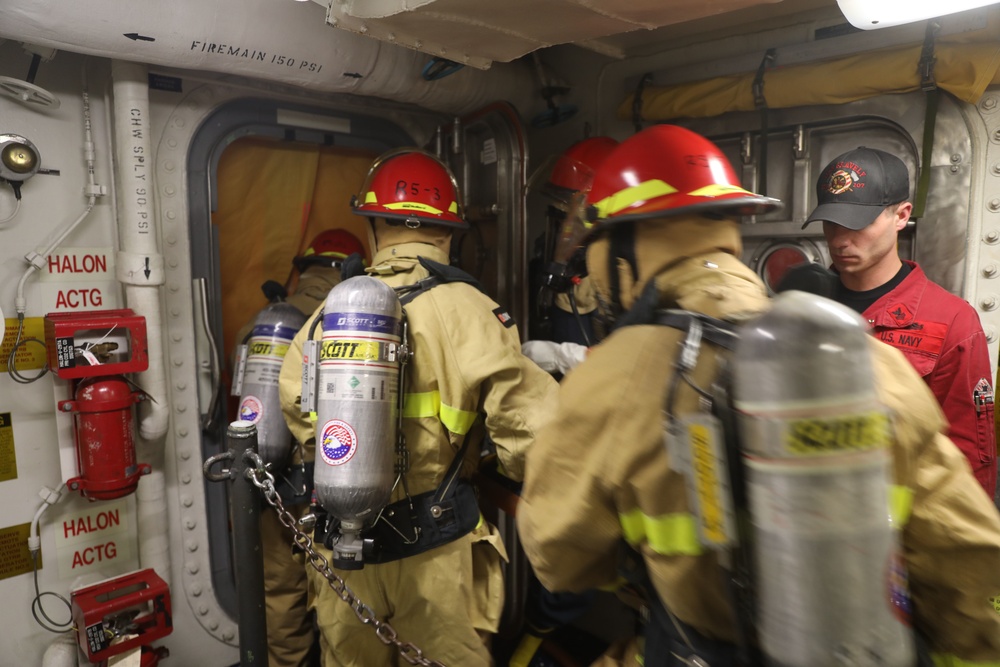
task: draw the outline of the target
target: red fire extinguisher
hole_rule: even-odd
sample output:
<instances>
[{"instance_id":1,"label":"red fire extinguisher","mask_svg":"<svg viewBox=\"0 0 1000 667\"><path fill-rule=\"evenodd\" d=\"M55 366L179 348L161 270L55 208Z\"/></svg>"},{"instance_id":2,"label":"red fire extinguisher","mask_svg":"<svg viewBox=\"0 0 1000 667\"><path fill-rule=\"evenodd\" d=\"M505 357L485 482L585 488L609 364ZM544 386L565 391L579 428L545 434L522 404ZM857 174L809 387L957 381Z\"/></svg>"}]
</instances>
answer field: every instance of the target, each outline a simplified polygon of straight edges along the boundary
<instances>
[{"instance_id":1,"label":"red fire extinguisher","mask_svg":"<svg viewBox=\"0 0 1000 667\"><path fill-rule=\"evenodd\" d=\"M136 490L140 477L152 471L150 465L136 462L133 411L135 405L146 398L145 394L131 383L124 374L143 371L149 366L144 319L127 309L86 312L51 313L44 318L49 366L59 377L73 382L72 399L60 401L57 405L61 411L73 413L78 476L67 480L67 486L91 500L110 500L128 495Z\"/></svg>"},{"instance_id":2,"label":"red fire extinguisher","mask_svg":"<svg viewBox=\"0 0 1000 667\"><path fill-rule=\"evenodd\" d=\"M74 413L79 476L66 481L68 487L93 500L110 500L130 494L136 490L140 476L151 471L149 464L136 464L132 406L145 398L143 393L134 389L121 374L83 379L76 385L75 400L61 401L58 406L61 410Z\"/></svg>"}]
</instances>

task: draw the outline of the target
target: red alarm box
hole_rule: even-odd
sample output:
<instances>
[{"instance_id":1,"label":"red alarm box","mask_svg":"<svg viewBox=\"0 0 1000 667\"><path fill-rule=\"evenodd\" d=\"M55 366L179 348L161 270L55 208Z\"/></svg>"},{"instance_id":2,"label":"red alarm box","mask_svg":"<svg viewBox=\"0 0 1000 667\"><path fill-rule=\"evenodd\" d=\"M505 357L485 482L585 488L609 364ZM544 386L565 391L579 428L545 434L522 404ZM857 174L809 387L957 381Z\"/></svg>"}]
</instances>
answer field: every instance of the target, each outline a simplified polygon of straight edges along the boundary
<instances>
[{"instance_id":1,"label":"red alarm box","mask_svg":"<svg viewBox=\"0 0 1000 667\"><path fill-rule=\"evenodd\" d=\"M129 309L84 312L56 312L47 314L44 321L48 363L50 369L62 379L71 379L139 372L148 369L148 351L146 335L145 319Z\"/></svg>"},{"instance_id":2,"label":"red alarm box","mask_svg":"<svg viewBox=\"0 0 1000 667\"><path fill-rule=\"evenodd\" d=\"M151 569L145 569L114 578L73 591L71 595L73 619L78 635L78 643L91 661L96 663L168 635L172 632L172 619L168 585Z\"/></svg>"}]
</instances>

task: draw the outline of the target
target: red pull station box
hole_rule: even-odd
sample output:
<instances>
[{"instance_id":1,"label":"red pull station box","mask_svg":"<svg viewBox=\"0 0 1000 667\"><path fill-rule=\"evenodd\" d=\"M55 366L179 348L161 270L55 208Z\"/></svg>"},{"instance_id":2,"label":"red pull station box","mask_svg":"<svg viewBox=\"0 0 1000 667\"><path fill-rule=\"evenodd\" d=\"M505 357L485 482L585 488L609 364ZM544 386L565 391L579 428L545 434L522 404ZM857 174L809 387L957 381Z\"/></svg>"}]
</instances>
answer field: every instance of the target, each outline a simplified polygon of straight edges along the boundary
<instances>
[{"instance_id":1,"label":"red pull station box","mask_svg":"<svg viewBox=\"0 0 1000 667\"><path fill-rule=\"evenodd\" d=\"M44 319L47 354L49 368L61 378L70 379L140 372L148 369L148 352L145 319L128 309L98 311L56 312L47 314Z\"/></svg>"},{"instance_id":2,"label":"red pull station box","mask_svg":"<svg viewBox=\"0 0 1000 667\"><path fill-rule=\"evenodd\" d=\"M152 569L144 569L102 582L71 592L73 621L78 633L78 643L91 661L95 663L166 636L172 632L172 620L169 587Z\"/></svg>"}]
</instances>

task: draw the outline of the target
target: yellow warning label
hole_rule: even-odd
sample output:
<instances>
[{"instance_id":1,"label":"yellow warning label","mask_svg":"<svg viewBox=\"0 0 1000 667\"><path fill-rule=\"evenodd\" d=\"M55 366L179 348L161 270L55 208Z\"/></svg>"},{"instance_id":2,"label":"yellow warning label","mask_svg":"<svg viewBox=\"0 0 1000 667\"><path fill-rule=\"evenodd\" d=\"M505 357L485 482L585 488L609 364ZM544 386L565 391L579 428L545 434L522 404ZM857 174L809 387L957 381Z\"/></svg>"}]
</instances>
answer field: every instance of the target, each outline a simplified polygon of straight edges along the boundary
<instances>
[{"instance_id":1,"label":"yellow warning label","mask_svg":"<svg viewBox=\"0 0 1000 667\"><path fill-rule=\"evenodd\" d=\"M380 344L374 341L364 340L337 340L335 341L325 341L322 346L320 358L325 359L354 360L371 361L380 359Z\"/></svg>"},{"instance_id":2,"label":"yellow warning label","mask_svg":"<svg viewBox=\"0 0 1000 667\"><path fill-rule=\"evenodd\" d=\"M0 580L21 574L30 573L32 569L32 561L30 553L27 547L27 541L30 529L30 522L18 525L0 529ZM38 569L42 569L42 556L39 550L37 562Z\"/></svg>"},{"instance_id":3,"label":"yellow warning label","mask_svg":"<svg viewBox=\"0 0 1000 667\"><path fill-rule=\"evenodd\" d=\"M255 342L251 341L249 347L248 354L251 356L268 356L281 359L286 355L289 345L287 344L277 344L270 342L263 341Z\"/></svg>"},{"instance_id":4,"label":"yellow warning label","mask_svg":"<svg viewBox=\"0 0 1000 667\"><path fill-rule=\"evenodd\" d=\"M15 447L12 424L11 413L0 413L0 482L17 478L17 471Z\"/></svg>"},{"instance_id":5,"label":"yellow warning label","mask_svg":"<svg viewBox=\"0 0 1000 667\"><path fill-rule=\"evenodd\" d=\"M23 341L30 338L38 339L30 342L20 344L15 355L14 362L15 369L19 371L36 370L44 367L46 363L46 349L44 343L44 317L24 318L24 327L19 338ZM0 349L0 372L6 372L8 359L18 337L19 324L17 318L6 318L5 323L5 333Z\"/></svg>"},{"instance_id":6,"label":"yellow warning label","mask_svg":"<svg viewBox=\"0 0 1000 667\"><path fill-rule=\"evenodd\" d=\"M727 540L725 528L725 512L720 500L720 486L711 433L707 427L701 424L694 423L689 425L689 432L693 472L701 510L702 527L706 538L714 543L723 543Z\"/></svg>"},{"instance_id":7,"label":"yellow warning label","mask_svg":"<svg viewBox=\"0 0 1000 667\"><path fill-rule=\"evenodd\" d=\"M879 411L834 418L808 419L789 421L786 439L786 449L796 454L825 454L842 451L873 449L888 446L889 424L887 416Z\"/></svg>"}]
</instances>

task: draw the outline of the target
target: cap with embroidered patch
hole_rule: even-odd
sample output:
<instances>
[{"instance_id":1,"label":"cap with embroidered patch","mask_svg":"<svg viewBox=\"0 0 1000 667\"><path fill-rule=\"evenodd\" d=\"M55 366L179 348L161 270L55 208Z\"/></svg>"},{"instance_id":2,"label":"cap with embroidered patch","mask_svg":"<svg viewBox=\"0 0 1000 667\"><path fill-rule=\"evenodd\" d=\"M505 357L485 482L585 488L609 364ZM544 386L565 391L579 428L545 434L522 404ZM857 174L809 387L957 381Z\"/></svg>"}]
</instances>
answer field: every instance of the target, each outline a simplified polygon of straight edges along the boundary
<instances>
[{"instance_id":1,"label":"cap with embroidered patch","mask_svg":"<svg viewBox=\"0 0 1000 667\"><path fill-rule=\"evenodd\" d=\"M897 157L884 151L864 147L860 147L837 157L823 170L816 187L818 205L804 224L802 228L815 221L828 221L853 230L863 229L873 222L887 206L903 202L909 199L909 175L906 165Z\"/></svg>"}]
</instances>

